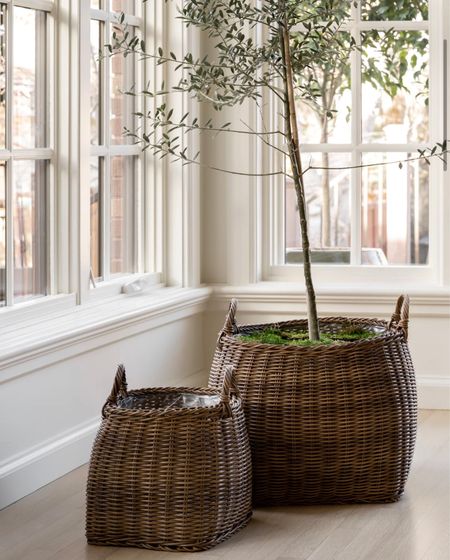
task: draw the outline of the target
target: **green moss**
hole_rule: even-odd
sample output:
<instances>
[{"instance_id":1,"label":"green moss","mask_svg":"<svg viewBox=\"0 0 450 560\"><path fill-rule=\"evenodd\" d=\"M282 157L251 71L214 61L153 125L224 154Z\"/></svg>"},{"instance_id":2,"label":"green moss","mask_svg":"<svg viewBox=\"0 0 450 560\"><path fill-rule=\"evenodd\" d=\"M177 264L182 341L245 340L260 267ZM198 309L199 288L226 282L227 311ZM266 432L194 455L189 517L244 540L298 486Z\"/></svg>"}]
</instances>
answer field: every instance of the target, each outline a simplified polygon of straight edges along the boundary
<instances>
[{"instance_id":1,"label":"green moss","mask_svg":"<svg viewBox=\"0 0 450 560\"><path fill-rule=\"evenodd\" d=\"M274 328L269 328L246 335L239 335L240 340L247 342L279 345L308 346L337 344L345 342L368 339L376 336L376 333L355 325L348 325L336 333L322 333L319 341L310 341L307 331L287 330L282 330Z\"/></svg>"}]
</instances>

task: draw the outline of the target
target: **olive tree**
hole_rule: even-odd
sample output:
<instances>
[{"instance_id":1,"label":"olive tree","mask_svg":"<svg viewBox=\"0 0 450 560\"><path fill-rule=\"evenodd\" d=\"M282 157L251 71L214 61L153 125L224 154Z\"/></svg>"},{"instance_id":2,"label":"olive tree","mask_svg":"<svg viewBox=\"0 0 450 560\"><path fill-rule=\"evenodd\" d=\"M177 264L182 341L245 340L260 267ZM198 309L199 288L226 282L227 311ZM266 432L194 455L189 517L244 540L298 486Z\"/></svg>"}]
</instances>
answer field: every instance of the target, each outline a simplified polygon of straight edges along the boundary
<instances>
[{"instance_id":1,"label":"olive tree","mask_svg":"<svg viewBox=\"0 0 450 560\"><path fill-rule=\"evenodd\" d=\"M332 64L343 74L337 78L343 81L350 51L356 48L355 41L343 39L342 28L346 15L343 0L266 0L259 2L248 0L186 0L179 5L179 17L185 25L194 27L208 36L214 46L212 55L196 56L191 53L176 53L159 46L150 52L144 43L126 29L119 33L113 33L111 44L107 45L111 55L137 56L142 59L153 58L157 65L169 65L171 73L179 76L175 85L168 90L164 84L147 84L143 91L129 91L129 95L142 95L155 101L153 110L135 114L140 123L136 130L125 131L156 156L167 157L186 165L208 166L198 155L190 156L186 146L182 147L179 133L200 134L211 132L225 134L253 134L271 148L281 152L290 162L290 166L265 173L254 170L218 169L225 173L258 176L284 175L292 180L295 188L303 252L303 268L306 288L308 328L310 340L320 340L315 293L312 276L305 184L310 165L304 166L301 157L301 138L299 132L296 99L301 98L313 104L318 98L318 81L311 77L314 68L327 68ZM270 92L280 103L283 126L275 130L253 131L249 125L238 126L230 122L214 122L210 119L204 121L187 113L177 117L176 107L169 106L168 92L184 93L201 103L206 103L219 113L225 107L234 107L249 101L259 106L264 98L264 91ZM445 149L444 143L418 155L429 161L429 157L442 156ZM324 119L333 116L328 102L319 107ZM256 28L263 28L263 40L256 41Z\"/></svg>"}]
</instances>

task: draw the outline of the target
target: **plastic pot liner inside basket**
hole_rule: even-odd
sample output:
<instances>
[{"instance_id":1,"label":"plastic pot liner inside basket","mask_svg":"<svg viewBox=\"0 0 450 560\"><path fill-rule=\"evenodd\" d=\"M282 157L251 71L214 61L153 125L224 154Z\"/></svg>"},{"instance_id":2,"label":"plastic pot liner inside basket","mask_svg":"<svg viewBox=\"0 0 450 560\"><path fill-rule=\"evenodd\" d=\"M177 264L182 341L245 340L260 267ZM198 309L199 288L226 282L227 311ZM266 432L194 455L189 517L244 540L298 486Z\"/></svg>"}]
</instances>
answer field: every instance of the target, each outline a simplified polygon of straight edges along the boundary
<instances>
[{"instance_id":1,"label":"plastic pot liner inside basket","mask_svg":"<svg viewBox=\"0 0 450 560\"><path fill-rule=\"evenodd\" d=\"M397 500L403 492L414 450L417 422L417 403L414 371L407 343L409 298L401 295L390 322L373 319L331 317L319 319L321 332L337 332L344 326L360 326L377 334L372 338L330 345L296 346L266 344L244 341L238 336L256 332L268 327L307 330L307 320L287 321L274 324L237 325L235 321L237 302L233 299L223 328L220 333L210 375L210 387L218 387L222 383L226 364L234 365L236 384L240 392L246 416L253 461L253 505L272 505L316 503L389 502Z\"/></svg>"},{"instance_id":2,"label":"plastic pot liner inside basket","mask_svg":"<svg viewBox=\"0 0 450 560\"><path fill-rule=\"evenodd\" d=\"M200 388L156 388L127 391L124 366L119 366L112 391L102 410L103 419L92 450L87 489L86 537L90 544L141 547L150 549L193 552L208 549L228 538L248 523L251 516L251 456L241 401L233 385L233 369L227 367L220 390Z\"/></svg>"}]
</instances>

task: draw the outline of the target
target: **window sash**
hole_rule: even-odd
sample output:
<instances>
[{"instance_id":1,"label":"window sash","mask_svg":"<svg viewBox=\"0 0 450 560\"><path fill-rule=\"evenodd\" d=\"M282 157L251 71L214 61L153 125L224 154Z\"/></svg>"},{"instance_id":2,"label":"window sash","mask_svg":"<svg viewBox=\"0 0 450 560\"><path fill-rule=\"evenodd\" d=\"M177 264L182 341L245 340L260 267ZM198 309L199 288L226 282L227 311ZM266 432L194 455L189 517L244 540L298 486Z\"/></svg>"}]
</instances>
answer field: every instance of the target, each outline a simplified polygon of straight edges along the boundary
<instances>
[{"instance_id":1,"label":"window sash","mask_svg":"<svg viewBox=\"0 0 450 560\"><path fill-rule=\"evenodd\" d=\"M443 8L441 0L430 0L429 19L425 21L410 22L406 21L359 21L359 7L352 6L352 21L344 25L343 29L352 33L358 42L361 32L371 30L423 30L429 32L429 47L430 51L429 70L430 79L429 128L429 140L428 144L416 143L394 144L361 142L361 54L355 50L351 56L352 103L352 142L344 144L301 144L301 153L323 152L352 154L352 165L359 165L364 154L370 152L414 152L418 149L428 147L442 141L442 125L440 117L442 102L442 36ZM262 222L269 227L263 228L261 267L262 277L269 280L281 280L298 279L298 266L285 264L285 195L284 178L273 178L263 183L263 211ZM361 171L353 168L351 180L351 265L337 265L315 264L315 275L322 276L325 281L330 272L341 267L344 271L341 279L356 278L355 271L366 269L361 263L362 234L361 223L361 196L362 190ZM380 267L381 276L391 275L403 282L405 268L419 282L434 282L439 276L439 220L433 218L438 210L437 201L438 188L430 188L429 253L428 265L391 265ZM266 121L273 127L280 126L278 101L271 96L267 102ZM436 159L430 166L429 184L435 187L442 184L443 179L442 166ZM283 163L281 156L268 153L271 169L279 168ZM371 272L376 266L370 265L365 274L369 280ZM263 154L265 149L259 145L258 151Z\"/></svg>"},{"instance_id":2,"label":"window sash","mask_svg":"<svg viewBox=\"0 0 450 560\"><path fill-rule=\"evenodd\" d=\"M106 57L101 66L99 85L99 122L97 126L100 132L97 144L90 144L90 158L97 157L101 161L103 171L100 175L100 261L101 265L100 276L97 280L108 281L119 275L125 275L144 270L144 264L141 257L143 252L141 247L143 243L141 206L143 198L141 192L143 188L143 174L139 172L139 168L145 164L145 156L139 146L128 144L113 143L111 133L112 64L113 59ZM126 261L126 269L117 274L111 273L111 246L112 238L111 234L112 206L111 194L112 182L112 166L113 158L124 157L134 168L133 189L124 184L124 188L127 195L125 205L127 212L124 233L129 240L133 240ZM111 11L108 2L104 9L89 9L90 21L100 21L100 36L108 41L112 33L112 26L118 21L120 14ZM137 35L142 37L142 17L126 15L124 22L133 27ZM127 61L133 60L134 66L133 72L134 76L133 82L137 84L137 89L140 89L142 81L140 66L134 58L126 58ZM130 65L126 64L123 69L130 79ZM132 109L138 112L140 103L139 98L134 98L137 106ZM125 106L127 100L125 96Z\"/></svg>"},{"instance_id":3,"label":"window sash","mask_svg":"<svg viewBox=\"0 0 450 560\"><path fill-rule=\"evenodd\" d=\"M46 223L40 229L38 237L45 240L46 246L38 263L34 262L36 251L33 251L33 265L29 271L18 275L23 277L37 274L46 285L44 295L55 292L54 275L51 271L55 256L53 252L55 231L50 225L54 222L53 194L55 165L54 158L54 121L53 117L54 107L53 93L54 75L52 71L54 40L53 3L45 0L8 0L2 2L6 7L6 64L5 97L6 101L5 122L5 148L0 150L0 160L6 163L6 182L5 186L6 202L6 307L18 302L40 296L30 295L24 298L15 295L15 263L14 254L15 248L14 215L14 168L17 163L24 160L31 162L42 160L47 161L46 170L45 188L41 189L44 193L44 200L37 201L38 206L42 208ZM25 8L46 13L44 36L37 35L36 41L44 41L41 45L43 54L36 62L36 86L39 90L36 94L41 110L45 110L44 120L45 138L45 147L15 148L13 144L13 130L14 108L13 102L14 42L15 25L14 20L14 12L15 8ZM45 283L41 278L45 277Z\"/></svg>"}]
</instances>

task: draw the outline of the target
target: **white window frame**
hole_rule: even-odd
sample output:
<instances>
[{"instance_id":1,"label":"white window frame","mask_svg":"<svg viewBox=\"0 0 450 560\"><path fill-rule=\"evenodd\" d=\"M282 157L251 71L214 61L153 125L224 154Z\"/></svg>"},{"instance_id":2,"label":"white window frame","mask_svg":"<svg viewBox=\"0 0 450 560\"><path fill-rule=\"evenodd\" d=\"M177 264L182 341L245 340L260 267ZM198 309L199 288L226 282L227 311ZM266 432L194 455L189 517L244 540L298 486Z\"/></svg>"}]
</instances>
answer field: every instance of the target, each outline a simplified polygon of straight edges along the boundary
<instances>
[{"instance_id":1,"label":"white window frame","mask_svg":"<svg viewBox=\"0 0 450 560\"><path fill-rule=\"evenodd\" d=\"M90 145L90 103L80 103L80 191L84 191L80 196L80 254L78 284L78 303L85 303L121 294L124 285L138 278L145 277L146 285L158 285L163 282L162 271L162 240L159 232L162 222L163 207L161 194L162 180L160 166L154 162L152 156L136 145L118 145L110 144L109 131L109 105L108 96L104 95L105 103L103 109L104 143L99 145ZM93 285L90 279L90 228L89 223L90 209L89 205L90 163L92 157L102 157L106 159L119 155L136 157L133 205L134 220L130 227L129 233L134 241L133 269L128 273L113 275L108 274L109 262L109 186L103 192L104 199L102 205L102 244L103 258L108 264L104 280ZM89 0L81 0L80 15L80 37L90 37L90 23L92 19L103 22L105 27L105 37L110 37L112 24L117 22L120 14L109 11L110 0L105 0L105 9L91 9ZM136 28L139 35L151 49L156 40L153 22L155 7L144 5L137 0L136 5L136 15L126 15L124 23ZM90 44L80 44L80 92L90 92L89 52ZM141 64L136 62L135 78L137 86L136 90L150 78L155 70L153 60ZM109 82L110 59L105 61L101 90L103 94L107 91L105 87ZM148 102L137 97L135 111L145 112ZM109 185L109 176L105 176L103 185ZM83 66L82 61L87 61Z\"/></svg>"},{"instance_id":2,"label":"white window frame","mask_svg":"<svg viewBox=\"0 0 450 560\"><path fill-rule=\"evenodd\" d=\"M6 271L6 304L3 308L18 307L57 293L56 279L54 274L56 260L55 247L56 232L54 227L55 219L54 207L55 189L55 149L54 90L55 84L54 61L55 37L54 29L55 5L51 0L2 0L1 4L6 5L7 12L6 25L7 30L6 69L6 104L5 123L6 141L5 148L0 150L0 160L6 162ZM42 11L47 14L46 23L46 63L45 90L48 97L46 101L46 132L47 146L39 148L19 149L14 148L12 143L13 101L12 87L13 83L14 54L13 50L14 34L13 7L28 8L34 10ZM27 297L24 301L15 302L14 289L14 232L13 209L14 162L19 160L36 161L43 160L48 162L47 171L45 208L46 206L46 238L47 244L45 262L46 287L47 295L39 295Z\"/></svg>"},{"instance_id":3,"label":"white window frame","mask_svg":"<svg viewBox=\"0 0 450 560\"><path fill-rule=\"evenodd\" d=\"M112 58L105 58L103 62L103 69L99 91L102 109L99 125L102 131L103 142L91 146L90 153L91 157L103 158L104 178L100 185L101 197L102 202L100 206L101 218L101 251L100 259L103 270L103 280L107 281L114 278L110 271L110 227L111 159L116 156L133 157L135 162L133 191L135 191L129 202L133 207L133 223L126 223L127 230L126 234L127 238L131 238L134 250L132 255L127 255L127 267L128 272L142 272L142 236L140 235L142 226L142 212L138 212L138 208L143 206L138 202L142 199L141 193L143 186L141 169L143 168L145 156L138 145L111 144L110 125L110 78ZM103 22L104 38L108 42L112 32L112 27L118 20L118 14L115 14L108 9L91 9L91 21ZM133 16L127 15L125 22L137 30L137 35L141 40L142 18ZM135 79L138 91L141 87L142 82L140 69L142 65L135 64ZM140 110L140 98L136 98L136 104L134 111ZM111 4L110 0L106 0L105 4Z\"/></svg>"},{"instance_id":4,"label":"white window frame","mask_svg":"<svg viewBox=\"0 0 450 560\"><path fill-rule=\"evenodd\" d=\"M90 168L91 155L90 134L90 67L90 46L89 35L91 10L89 0L6 0L24 6L47 7L52 16L52 26L47 38L54 48L46 64L52 83L49 93L55 110L51 115L51 145L52 185L48 201L51 211L51 262L48 295L0 309L0 320L6 333L18 328L27 345L33 346L44 334L34 327L45 319L59 321L65 317L58 334L66 336L79 328L85 322L87 327L103 320L121 322L132 310L135 315L147 315L150 309L173 305L173 294L186 290L190 293L200 286L200 198L199 169L154 158L150 152L145 153L141 177L140 224L142 240L136 272L103 282L93 289L90 284ZM199 54L199 36L180 22L176 3L154 2L143 3L137 0L137 4L144 7L142 13L129 19L130 24L140 21L148 52L155 52L158 45L169 47L180 54L187 50ZM145 82L160 83L172 75L165 66L157 66L152 58L144 64ZM188 110L195 117L197 108L187 96L175 95L168 100L183 114ZM123 292L123 287L135 280L145 289L153 287L148 296L144 294L137 301ZM197 153L198 145L189 138L189 146L183 135L182 143L189 147L188 154ZM145 99L144 113L156 102ZM126 150L140 152L140 148L128 146Z\"/></svg>"},{"instance_id":5,"label":"white window frame","mask_svg":"<svg viewBox=\"0 0 450 560\"><path fill-rule=\"evenodd\" d=\"M448 280L448 259L444 228L445 223L442 202L445 198L444 185L445 176L441 162L435 159L430 166L430 238L429 261L427 265L399 265L377 266L360 264L361 246L360 207L361 184L357 177L352 184L358 183L360 188L352 189L351 200L352 228L351 265L336 265L314 264L313 274L316 284L325 287L363 284L368 282L394 286L415 285L441 285ZM445 15L446 7L443 0L430 0L429 19L423 22L357 22L359 8L352 4L352 22L346 27L359 37L358 32L369 29L384 30L395 28L426 30L430 33L430 129L428 147L442 141L445 129L442 117L444 104L443 57L443 39L448 37L450 23ZM302 282L302 274L298 265L285 264L285 198L284 178L273 178L261 183L262 228L262 245L259 271L260 279L270 281ZM282 157L269 152L258 142L256 159L269 162L269 169L279 169L283 164ZM327 151L332 152L350 152L352 145L326 145L310 144L301 146L302 153ZM353 94L352 119L352 138L359 137L361 107L358 95ZM271 127L280 126L276 116L279 111L278 102L271 97L266 103L265 120ZM357 147L358 151L386 152L395 150L395 146L381 143ZM352 83L360 83L358 59L361 55L356 50L352 54ZM412 144L408 147L413 152L423 145ZM352 170L353 175L360 175L359 170ZM355 229L360 234L355 236ZM353 165L359 163L354 160ZM405 145L400 150L404 151Z\"/></svg>"}]
</instances>

